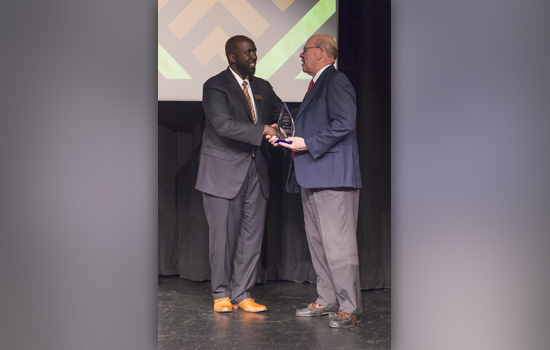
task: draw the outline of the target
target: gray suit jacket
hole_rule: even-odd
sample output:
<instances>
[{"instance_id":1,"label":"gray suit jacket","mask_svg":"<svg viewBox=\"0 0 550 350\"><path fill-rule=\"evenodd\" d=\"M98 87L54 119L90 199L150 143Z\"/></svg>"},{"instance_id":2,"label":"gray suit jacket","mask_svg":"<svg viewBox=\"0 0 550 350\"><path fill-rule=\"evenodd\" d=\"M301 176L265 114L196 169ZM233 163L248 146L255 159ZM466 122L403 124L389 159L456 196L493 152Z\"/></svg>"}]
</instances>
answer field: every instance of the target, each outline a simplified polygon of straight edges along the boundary
<instances>
[{"instance_id":1,"label":"gray suit jacket","mask_svg":"<svg viewBox=\"0 0 550 350\"><path fill-rule=\"evenodd\" d=\"M202 103L206 118L206 126L203 134L200 159L196 189L208 194L228 199L234 198L242 185L254 152L259 171L261 186L265 198L269 198L269 173L268 166L269 156L267 142L263 136L264 124L270 125L276 121L282 108L283 102L275 93L268 81L252 76L248 76L256 104L258 124L254 124L249 106L242 90L229 68L208 80L203 84L203 99Z\"/></svg>"}]
</instances>

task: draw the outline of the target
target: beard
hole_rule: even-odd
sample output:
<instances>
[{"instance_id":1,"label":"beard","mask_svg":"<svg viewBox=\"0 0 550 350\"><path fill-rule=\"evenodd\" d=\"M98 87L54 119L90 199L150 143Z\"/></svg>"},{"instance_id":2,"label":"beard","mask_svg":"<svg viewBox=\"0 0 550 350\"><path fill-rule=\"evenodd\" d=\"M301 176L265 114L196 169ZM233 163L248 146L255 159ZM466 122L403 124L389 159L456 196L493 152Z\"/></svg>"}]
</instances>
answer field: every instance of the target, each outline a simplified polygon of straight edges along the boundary
<instances>
[{"instance_id":1,"label":"beard","mask_svg":"<svg viewBox=\"0 0 550 350\"><path fill-rule=\"evenodd\" d=\"M256 61L252 60L245 62L237 62L236 64L236 68L238 72L245 76L250 75L248 76L253 76L255 73L255 67ZM254 66L250 66L250 63L254 63Z\"/></svg>"}]
</instances>

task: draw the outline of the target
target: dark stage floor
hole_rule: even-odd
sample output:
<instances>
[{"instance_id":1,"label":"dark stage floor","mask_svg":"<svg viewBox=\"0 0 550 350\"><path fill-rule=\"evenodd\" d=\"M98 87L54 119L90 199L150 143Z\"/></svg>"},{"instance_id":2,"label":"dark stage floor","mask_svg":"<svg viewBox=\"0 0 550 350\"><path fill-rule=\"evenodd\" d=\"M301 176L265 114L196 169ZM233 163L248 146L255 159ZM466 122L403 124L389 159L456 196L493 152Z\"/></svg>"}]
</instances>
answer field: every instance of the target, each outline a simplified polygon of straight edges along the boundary
<instances>
[{"instance_id":1,"label":"dark stage floor","mask_svg":"<svg viewBox=\"0 0 550 350\"><path fill-rule=\"evenodd\" d=\"M363 320L353 327L345 329L334 329L327 326L331 315L318 317L294 317L295 309L302 308L315 301L316 295L315 285L307 283L298 283L278 281L271 281L255 287L251 294L256 301L267 306L267 311L260 313L250 313L240 310L221 314L213 311L210 282L195 282L174 277L158 279L158 349L289 349L390 349L391 327L391 290L362 291L362 296L364 313Z\"/></svg>"}]
</instances>

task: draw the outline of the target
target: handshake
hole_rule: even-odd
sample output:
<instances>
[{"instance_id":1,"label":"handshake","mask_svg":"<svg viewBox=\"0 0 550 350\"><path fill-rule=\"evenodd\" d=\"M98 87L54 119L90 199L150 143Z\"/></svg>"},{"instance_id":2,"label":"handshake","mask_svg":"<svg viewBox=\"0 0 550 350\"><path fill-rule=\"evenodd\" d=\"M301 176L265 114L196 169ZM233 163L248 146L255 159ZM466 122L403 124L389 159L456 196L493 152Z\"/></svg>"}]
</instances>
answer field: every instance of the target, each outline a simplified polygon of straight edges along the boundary
<instances>
[{"instance_id":1,"label":"handshake","mask_svg":"<svg viewBox=\"0 0 550 350\"><path fill-rule=\"evenodd\" d=\"M299 151L308 150L302 137L294 137L295 128L293 119L285 102L280 113L277 124L265 125L264 130L264 134L267 140L275 147L282 146L290 149L294 151Z\"/></svg>"}]
</instances>

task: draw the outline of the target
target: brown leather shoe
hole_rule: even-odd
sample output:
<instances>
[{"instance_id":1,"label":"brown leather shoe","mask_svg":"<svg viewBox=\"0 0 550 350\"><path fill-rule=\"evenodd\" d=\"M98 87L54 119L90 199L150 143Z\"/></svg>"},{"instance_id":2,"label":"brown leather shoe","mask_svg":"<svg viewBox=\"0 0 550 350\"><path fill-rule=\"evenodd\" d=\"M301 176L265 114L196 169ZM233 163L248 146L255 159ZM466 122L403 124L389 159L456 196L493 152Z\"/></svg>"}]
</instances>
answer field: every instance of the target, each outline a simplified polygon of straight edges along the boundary
<instances>
[{"instance_id":1,"label":"brown leather shoe","mask_svg":"<svg viewBox=\"0 0 550 350\"><path fill-rule=\"evenodd\" d=\"M231 312L232 310L232 305L230 299L227 297L223 297L225 298L214 299L214 311L219 312Z\"/></svg>"},{"instance_id":2,"label":"brown leather shoe","mask_svg":"<svg viewBox=\"0 0 550 350\"><path fill-rule=\"evenodd\" d=\"M350 314L342 311L342 310L338 310L340 311L335 315L335 317L329 321L329 326L335 328L341 328L348 327L352 326L356 324L361 320L362 316L362 314Z\"/></svg>"},{"instance_id":3,"label":"brown leather shoe","mask_svg":"<svg viewBox=\"0 0 550 350\"><path fill-rule=\"evenodd\" d=\"M249 298L246 298L237 304L237 308L238 307L243 310L249 312L255 312L253 313L265 311L267 310L266 306L256 303L253 299Z\"/></svg>"}]
</instances>

